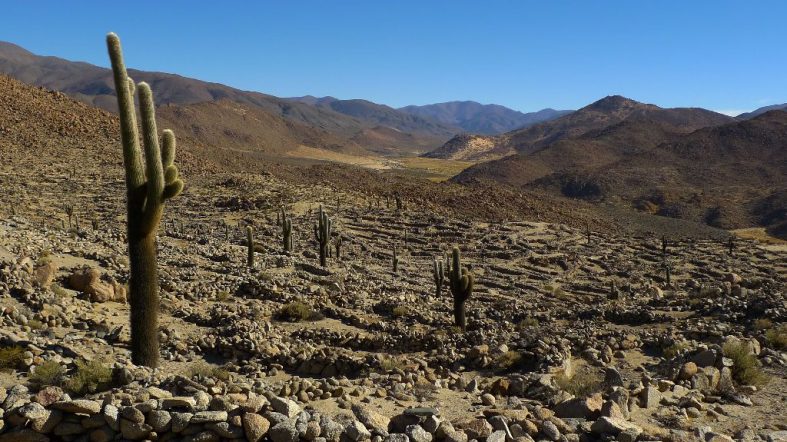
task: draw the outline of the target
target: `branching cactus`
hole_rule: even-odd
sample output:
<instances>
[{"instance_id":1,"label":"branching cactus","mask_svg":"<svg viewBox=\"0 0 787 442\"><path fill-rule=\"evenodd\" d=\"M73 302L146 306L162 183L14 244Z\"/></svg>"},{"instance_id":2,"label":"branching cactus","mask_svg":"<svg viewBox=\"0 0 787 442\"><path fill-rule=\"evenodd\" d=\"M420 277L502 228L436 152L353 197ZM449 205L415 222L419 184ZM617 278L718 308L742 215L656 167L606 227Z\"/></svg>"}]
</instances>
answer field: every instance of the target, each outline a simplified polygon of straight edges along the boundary
<instances>
[{"instance_id":1,"label":"branching cactus","mask_svg":"<svg viewBox=\"0 0 787 442\"><path fill-rule=\"evenodd\" d=\"M154 367L158 365L159 359L158 315L159 309L159 290L156 249L156 232L162 216L165 201L180 194L184 183L179 179L177 167L173 164L175 153L175 135L170 129L163 131L163 141L160 149L152 91L147 83L141 82L136 87L128 75L125 67L119 38L113 32L107 36L107 44L113 72L119 110L127 195L127 230L130 264L130 305L132 361L136 364ZM144 160L140 147L133 94L136 88L139 97L142 135L144 143Z\"/></svg>"},{"instance_id":2,"label":"branching cactus","mask_svg":"<svg viewBox=\"0 0 787 442\"><path fill-rule=\"evenodd\" d=\"M315 237L319 244L319 248L320 264L322 267L326 267L326 258L328 254L332 227L332 221L323 210L320 204L318 215L318 222L314 227Z\"/></svg>"},{"instance_id":3,"label":"branching cactus","mask_svg":"<svg viewBox=\"0 0 787 442\"><path fill-rule=\"evenodd\" d=\"M253 229L251 226L247 226L246 232L247 234L247 265L250 269L254 267L254 248Z\"/></svg>"},{"instance_id":4,"label":"branching cactus","mask_svg":"<svg viewBox=\"0 0 787 442\"><path fill-rule=\"evenodd\" d=\"M435 257L433 261L433 277L435 282L436 288L436 296L439 298L441 294L445 276L442 259Z\"/></svg>"},{"instance_id":5,"label":"branching cactus","mask_svg":"<svg viewBox=\"0 0 787 442\"><path fill-rule=\"evenodd\" d=\"M466 328L466 323L465 304L472 294L474 279L473 274L465 268L461 268L461 260L459 248L454 246L452 256L452 267L450 273L450 287L453 297L455 325L459 327L464 331Z\"/></svg>"}]
</instances>

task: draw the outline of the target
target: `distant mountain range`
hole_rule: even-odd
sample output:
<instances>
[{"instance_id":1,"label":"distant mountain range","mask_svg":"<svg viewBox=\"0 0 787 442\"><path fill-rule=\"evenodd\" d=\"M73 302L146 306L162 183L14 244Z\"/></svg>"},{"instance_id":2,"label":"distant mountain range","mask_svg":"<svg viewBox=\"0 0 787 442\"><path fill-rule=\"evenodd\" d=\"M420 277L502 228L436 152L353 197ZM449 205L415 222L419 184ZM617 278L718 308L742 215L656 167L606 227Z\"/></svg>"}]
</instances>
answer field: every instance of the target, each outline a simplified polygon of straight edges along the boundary
<instances>
[{"instance_id":1,"label":"distant mountain range","mask_svg":"<svg viewBox=\"0 0 787 442\"><path fill-rule=\"evenodd\" d=\"M152 85L158 106L186 107L183 111L168 109L170 115L192 116L210 128L189 123L181 125L198 138L214 133L209 139L218 143L221 136L217 126L225 124L230 133L228 142L244 138L257 140L257 149L274 153L294 149L303 144L313 147L356 153L368 152L385 155L421 153L438 147L455 135L476 127L486 130L506 124L526 124L536 118L549 118L551 114L542 112L535 116L511 120L511 115L525 115L500 106L483 106L474 112L471 125L464 125L465 117L456 117L461 124L449 123L417 111L405 111L363 100L340 100L330 97L321 98L307 97L284 99L256 92L243 91L223 85L165 73L129 70L129 74L137 81L146 81ZM36 55L12 43L0 42L0 72L26 83L64 92L82 101L115 112L116 103L110 70L101 67L54 57ZM226 112L229 102L255 115L260 126L251 127L242 114ZM221 116L211 114L217 111Z\"/></svg>"},{"instance_id":2,"label":"distant mountain range","mask_svg":"<svg viewBox=\"0 0 787 442\"><path fill-rule=\"evenodd\" d=\"M742 120L744 120L752 118L772 110L787 110L787 103L782 104L776 104L762 107L750 112L740 114L735 118Z\"/></svg>"},{"instance_id":3,"label":"distant mountain range","mask_svg":"<svg viewBox=\"0 0 787 442\"><path fill-rule=\"evenodd\" d=\"M476 134L489 135L499 134L516 129L525 128L538 123L555 119L572 112L568 110L556 110L547 108L536 112L524 113L507 108L503 106L492 104L485 105L472 101L454 101L450 102L418 106L413 105L400 108L399 110L411 114L434 119L442 123L459 127L465 132Z\"/></svg>"}]
</instances>

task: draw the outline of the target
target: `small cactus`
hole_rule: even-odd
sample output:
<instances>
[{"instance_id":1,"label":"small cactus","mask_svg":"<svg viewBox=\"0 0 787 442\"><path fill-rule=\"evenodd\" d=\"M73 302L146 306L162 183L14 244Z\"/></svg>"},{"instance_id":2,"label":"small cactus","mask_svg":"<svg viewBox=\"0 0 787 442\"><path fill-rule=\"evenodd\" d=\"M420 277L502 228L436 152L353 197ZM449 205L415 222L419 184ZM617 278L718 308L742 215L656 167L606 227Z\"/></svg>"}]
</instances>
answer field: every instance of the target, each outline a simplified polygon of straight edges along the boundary
<instances>
[{"instance_id":1,"label":"small cactus","mask_svg":"<svg viewBox=\"0 0 787 442\"><path fill-rule=\"evenodd\" d=\"M472 295L474 280L474 275L467 269L461 267L460 249L454 246L452 254L452 266L450 274L450 287L453 297L455 325L459 327L463 332L466 328L466 320L465 303Z\"/></svg>"},{"instance_id":2,"label":"small cactus","mask_svg":"<svg viewBox=\"0 0 787 442\"><path fill-rule=\"evenodd\" d=\"M254 250L253 229L251 226L247 226L246 232L247 234L247 266L250 268L254 268Z\"/></svg>"},{"instance_id":3,"label":"small cactus","mask_svg":"<svg viewBox=\"0 0 787 442\"><path fill-rule=\"evenodd\" d=\"M292 252L293 247L292 232L292 222L291 218L286 215L284 208L281 208L281 217L282 239L283 250L286 254Z\"/></svg>"},{"instance_id":4,"label":"small cactus","mask_svg":"<svg viewBox=\"0 0 787 442\"><path fill-rule=\"evenodd\" d=\"M662 236L662 242L661 246L662 254L663 259L666 259L667 253L668 242L666 238L666 236Z\"/></svg>"},{"instance_id":5,"label":"small cactus","mask_svg":"<svg viewBox=\"0 0 787 442\"><path fill-rule=\"evenodd\" d=\"M441 294L445 276L442 260L435 257L433 261L433 277L435 282L436 288L436 297L440 297Z\"/></svg>"},{"instance_id":6,"label":"small cactus","mask_svg":"<svg viewBox=\"0 0 787 442\"><path fill-rule=\"evenodd\" d=\"M334 240L335 254L335 258L338 260L342 259L341 258L341 249L342 243L343 241L341 236L337 236Z\"/></svg>"},{"instance_id":7,"label":"small cactus","mask_svg":"<svg viewBox=\"0 0 787 442\"><path fill-rule=\"evenodd\" d=\"M397 254L396 246L394 243L392 251L392 261L393 273L398 273L398 266L399 262Z\"/></svg>"},{"instance_id":8,"label":"small cactus","mask_svg":"<svg viewBox=\"0 0 787 442\"><path fill-rule=\"evenodd\" d=\"M671 286L671 268L668 262L664 261L665 277L667 286Z\"/></svg>"},{"instance_id":9,"label":"small cactus","mask_svg":"<svg viewBox=\"0 0 787 442\"><path fill-rule=\"evenodd\" d=\"M65 204L64 207L64 211L66 214L68 218L68 229L71 230L72 228L72 219L74 212L74 206L71 204Z\"/></svg>"},{"instance_id":10,"label":"small cactus","mask_svg":"<svg viewBox=\"0 0 787 442\"><path fill-rule=\"evenodd\" d=\"M320 266L326 267L326 260L329 250L329 245L332 228L332 221L323 210L320 204L318 215L318 222L314 227L315 238L318 242L319 246Z\"/></svg>"}]
</instances>

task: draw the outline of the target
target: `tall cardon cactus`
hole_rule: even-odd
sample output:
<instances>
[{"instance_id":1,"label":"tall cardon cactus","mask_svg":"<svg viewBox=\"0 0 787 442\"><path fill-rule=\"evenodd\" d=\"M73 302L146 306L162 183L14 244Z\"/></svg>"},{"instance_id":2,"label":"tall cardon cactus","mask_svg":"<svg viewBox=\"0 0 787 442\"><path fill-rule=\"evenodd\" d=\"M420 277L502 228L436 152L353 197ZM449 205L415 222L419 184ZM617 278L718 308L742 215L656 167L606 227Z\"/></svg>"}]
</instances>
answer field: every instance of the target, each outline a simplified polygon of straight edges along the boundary
<instances>
[{"instance_id":1,"label":"tall cardon cactus","mask_svg":"<svg viewBox=\"0 0 787 442\"><path fill-rule=\"evenodd\" d=\"M314 227L315 238L318 242L319 246L320 266L326 267L326 258L328 254L332 227L332 221L323 210L322 205L320 205L318 215L318 222Z\"/></svg>"},{"instance_id":2,"label":"tall cardon cactus","mask_svg":"<svg viewBox=\"0 0 787 442\"><path fill-rule=\"evenodd\" d=\"M157 268L156 241L157 229L162 216L165 201L178 195L183 190L183 182L179 179L177 167L173 164L175 153L175 136L171 130L163 130L161 148L156 125L153 96L150 86L143 82L136 85L127 75L119 38L113 32L107 35L107 44L113 72L119 111L127 196L127 235L130 263L130 300L131 344L132 360L135 364L156 367L159 361L158 315L159 309L159 288ZM144 159L140 147L133 94L137 89L141 120L142 139L144 143Z\"/></svg>"}]
</instances>

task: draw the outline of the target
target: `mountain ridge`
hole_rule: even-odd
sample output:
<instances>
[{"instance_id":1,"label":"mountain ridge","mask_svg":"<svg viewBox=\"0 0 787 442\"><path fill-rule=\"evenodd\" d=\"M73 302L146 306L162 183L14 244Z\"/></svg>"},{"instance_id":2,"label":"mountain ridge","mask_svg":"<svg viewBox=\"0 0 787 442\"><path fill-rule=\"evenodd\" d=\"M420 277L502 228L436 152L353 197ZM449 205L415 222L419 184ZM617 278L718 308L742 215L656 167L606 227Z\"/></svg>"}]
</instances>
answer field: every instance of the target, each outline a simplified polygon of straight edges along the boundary
<instances>
[{"instance_id":1,"label":"mountain ridge","mask_svg":"<svg viewBox=\"0 0 787 442\"><path fill-rule=\"evenodd\" d=\"M465 160L488 161L519 153L533 152L560 140L578 137L593 130L599 130L632 117L656 119L672 125L675 131L688 132L703 127L734 121L732 117L699 108L661 108L655 105L642 103L617 95L612 95L600 99L576 111L556 119L506 133L501 135L488 137L474 137L471 144L466 144L467 138L455 137L439 148L423 155L426 157ZM477 148L481 144L485 146L481 149Z\"/></svg>"},{"instance_id":2,"label":"mountain ridge","mask_svg":"<svg viewBox=\"0 0 787 442\"><path fill-rule=\"evenodd\" d=\"M318 130L325 130L353 145L352 137L381 125L377 119L365 119L335 111L329 108L283 99L258 92L240 90L218 83L208 82L175 74L128 69L129 75L137 81L145 81L151 84L157 105L190 105L198 103L231 100L246 106L254 107L291 122L309 125ZM111 70L83 62L75 62L57 57L37 55L13 43L0 42L0 71L25 83L60 91L87 103L109 111L117 111ZM403 137L383 146L377 145L366 146L381 152L399 153L400 149L421 152L437 147L452 136L452 131L439 125L401 113L402 124L398 128L395 120L386 122L402 132L411 132L411 136ZM412 141L414 145L400 145Z\"/></svg>"}]
</instances>

